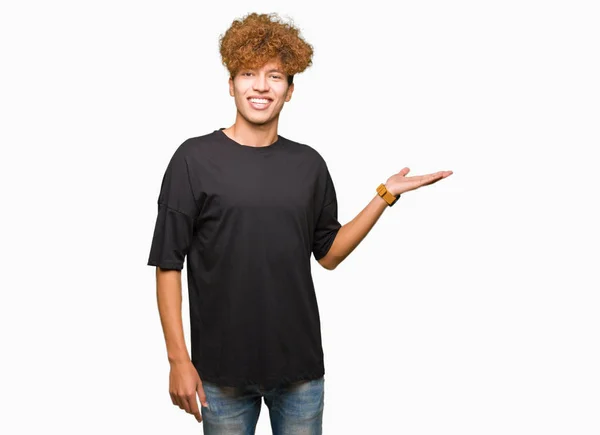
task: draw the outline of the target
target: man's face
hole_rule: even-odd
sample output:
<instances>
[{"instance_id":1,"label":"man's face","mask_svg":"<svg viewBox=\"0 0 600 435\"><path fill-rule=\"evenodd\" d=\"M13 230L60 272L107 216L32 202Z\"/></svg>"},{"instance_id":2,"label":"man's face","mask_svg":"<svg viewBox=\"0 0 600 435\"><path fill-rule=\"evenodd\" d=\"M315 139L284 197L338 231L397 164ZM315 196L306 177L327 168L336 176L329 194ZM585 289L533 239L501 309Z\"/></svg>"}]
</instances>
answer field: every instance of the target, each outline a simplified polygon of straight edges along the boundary
<instances>
[{"instance_id":1,"label":"man's face","mask_svg":"<svg viewBox=\"0 0 600 435\"><path fill-rule=\"evenodd\" d=\"M241 69L229 83L230 95L235 97L235 104L240 115L251 124L263 125L277 119L284 103L290 101L293 92L294 84L288 85L287 78L278 61L274 60L257 69Z\"/></svg>"}]
</instances>

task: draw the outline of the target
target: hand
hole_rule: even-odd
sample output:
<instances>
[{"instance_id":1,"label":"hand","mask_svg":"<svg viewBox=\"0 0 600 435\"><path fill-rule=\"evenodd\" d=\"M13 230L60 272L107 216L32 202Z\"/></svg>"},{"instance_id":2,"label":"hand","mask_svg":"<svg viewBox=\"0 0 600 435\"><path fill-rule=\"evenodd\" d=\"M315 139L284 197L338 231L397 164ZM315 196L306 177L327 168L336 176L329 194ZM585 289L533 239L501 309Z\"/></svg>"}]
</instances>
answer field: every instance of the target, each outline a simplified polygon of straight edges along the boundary
<instances>
[{"instance_id":1,"label":"hand","mask_svg":"<svg viewBox=\"0 0 600 435\"><path fill-rule=\"evenodd\" d=\"M197 371L191 361L171 363L169 386L169 390L171 398L173 404L178 406L186 412L195 416L198 422L202 422L202 418L195 395L197 394L203 406L207 407L208 405L201 381Z\"/></svg>"},{"instance_id":2,"label":"hand","mask_svg":"<svg viewBox=\"0 0 600 435\"><path fill-rule=\"evenodd\" d=\"M449 176L454 172L450 171L440 171L435 173L419 176L406 177L406 176L410 170L408 167L404 167L399 173L395 174L388 179L385 184L386 188L391 194L395 196L411 190L414 190L422 186L429 185Z\"/></svg>"}]
</instances>

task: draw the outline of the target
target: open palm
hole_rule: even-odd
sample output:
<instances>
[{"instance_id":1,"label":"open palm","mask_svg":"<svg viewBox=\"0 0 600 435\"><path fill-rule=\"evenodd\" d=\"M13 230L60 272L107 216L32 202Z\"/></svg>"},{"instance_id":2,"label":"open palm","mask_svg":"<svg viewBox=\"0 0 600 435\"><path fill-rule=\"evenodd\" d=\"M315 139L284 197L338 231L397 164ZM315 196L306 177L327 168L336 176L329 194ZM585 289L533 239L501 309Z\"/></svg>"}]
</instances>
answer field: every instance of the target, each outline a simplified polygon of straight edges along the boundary
<instances>
[{"instance_id":1,"label":"open palm","mask_svg":"<svg viewBox=\"0 0 600 435\"><path fill-rule=\"evenodd\" d=\"M419 188L419 187L429 185L449 176L454 172L450 171L441 171L434 173L418 176L406 177L410 170L407 166L399 172L390 177L385 184L386 188L391 194L396 195Z\"/></svg>"}]
</instances>

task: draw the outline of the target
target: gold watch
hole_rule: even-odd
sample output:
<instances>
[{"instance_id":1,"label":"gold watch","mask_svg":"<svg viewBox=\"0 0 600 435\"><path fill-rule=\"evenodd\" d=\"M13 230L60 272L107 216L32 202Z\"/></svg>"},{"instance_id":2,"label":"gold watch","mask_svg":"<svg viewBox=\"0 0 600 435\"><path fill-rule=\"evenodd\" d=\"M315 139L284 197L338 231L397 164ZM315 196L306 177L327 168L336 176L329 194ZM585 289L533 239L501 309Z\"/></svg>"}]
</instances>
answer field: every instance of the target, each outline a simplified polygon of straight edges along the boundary
<instances>
[{"instance_id":1,"label":"gold watch","mask_svg":"<svg viewBox=\"0 0 600 435\"><path fill-rule=\"evenodd\" d=\"M397 201L401 195L399 194L395 196L390 193L387 189L383 183L377 187L377 192L387 203L390 207L394 205Z\"/></svg>"}]
</instances>

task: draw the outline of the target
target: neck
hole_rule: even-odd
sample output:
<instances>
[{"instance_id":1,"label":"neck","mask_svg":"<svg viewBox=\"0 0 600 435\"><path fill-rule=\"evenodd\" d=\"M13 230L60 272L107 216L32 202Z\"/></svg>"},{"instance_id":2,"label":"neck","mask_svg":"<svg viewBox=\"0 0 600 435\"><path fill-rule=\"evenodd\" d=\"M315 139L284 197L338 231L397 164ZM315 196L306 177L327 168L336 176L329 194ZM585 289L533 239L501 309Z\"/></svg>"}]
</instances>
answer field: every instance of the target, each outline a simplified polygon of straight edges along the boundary
<instances>
[{"instance_id":1,"label":"neck","mask_svg":"<svg viewBox=\"0 0 600 435\"><path fill-rule=\"evenodd\" d=\"M259 147L268 146L274 143L278 137L278 120L276 119L265 124L259 125L250 123L238 114L235 123L231 126L223 130L230 138L243 145Z\"/></svg>"}]
</instances>

